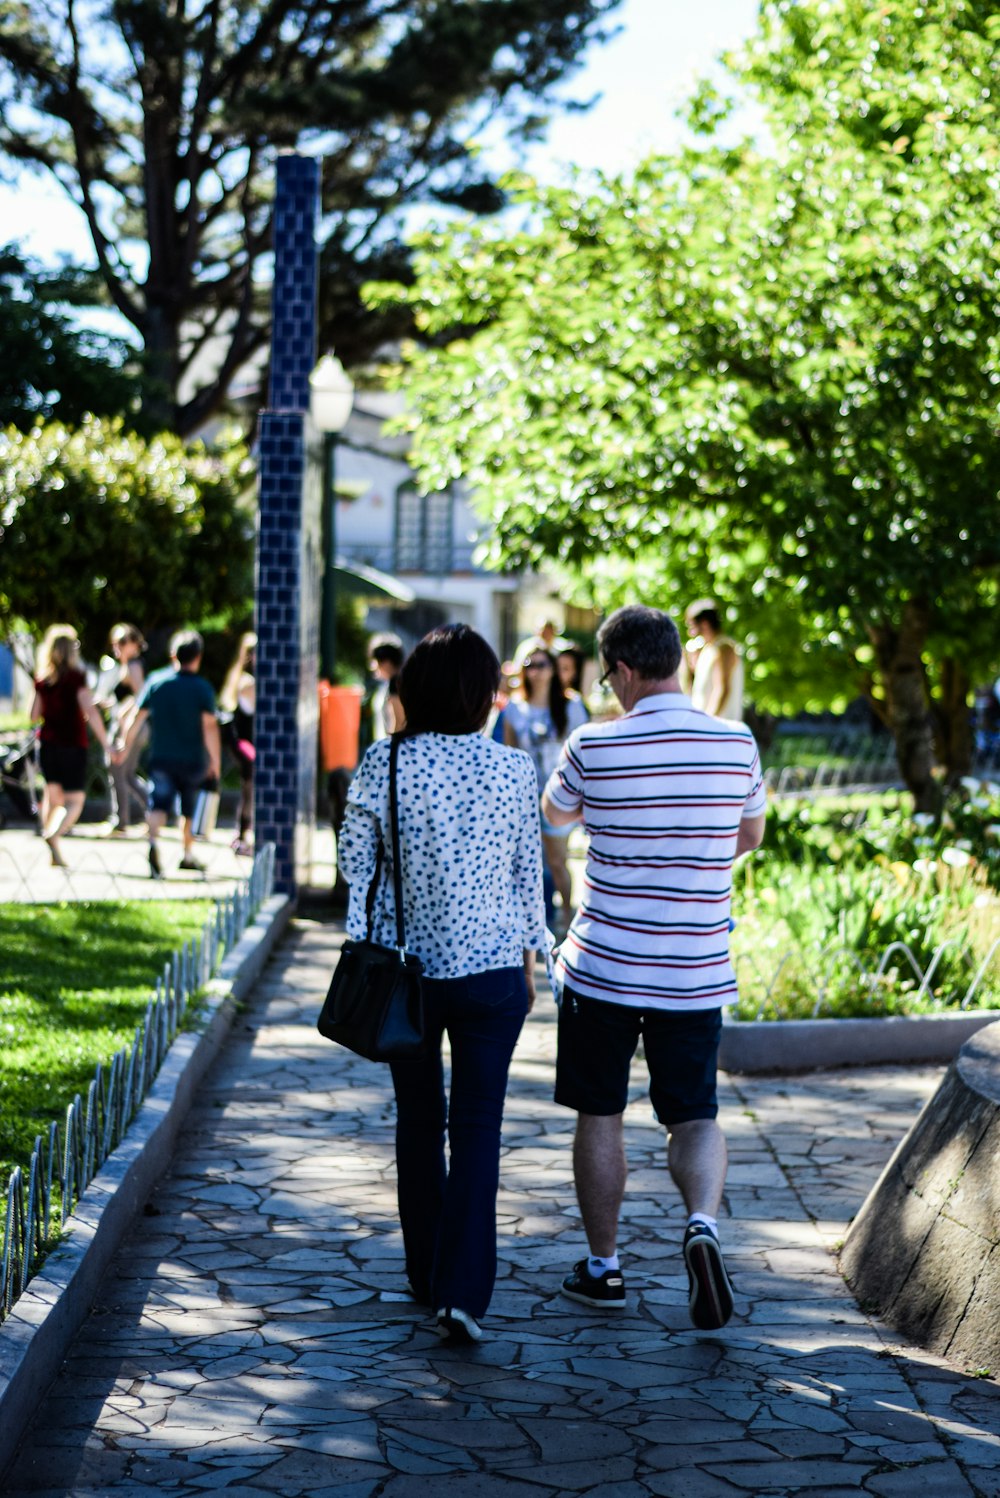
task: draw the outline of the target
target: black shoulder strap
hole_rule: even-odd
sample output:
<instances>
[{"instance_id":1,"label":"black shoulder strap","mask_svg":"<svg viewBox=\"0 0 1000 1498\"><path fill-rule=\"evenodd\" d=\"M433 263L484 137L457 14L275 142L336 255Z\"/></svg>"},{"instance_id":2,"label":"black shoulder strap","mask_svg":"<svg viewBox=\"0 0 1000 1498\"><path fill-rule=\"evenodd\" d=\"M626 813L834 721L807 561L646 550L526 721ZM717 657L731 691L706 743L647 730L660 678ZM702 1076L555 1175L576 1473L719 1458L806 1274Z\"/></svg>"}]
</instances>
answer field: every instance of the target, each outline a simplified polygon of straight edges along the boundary
<instances>
[{"instance_id":1,"label":"black shoulder strap","mask_svg":"<svg viewBox=\"0 0 1000 1498\"><path fill-rule=\"evenodd\" d=\"M401 956L405 951L405 939L400 843L397 784L397 765L402 733L393 733L391 742L389 772L389 792L394 894L396 921L397 947Z\"/></svg>"},{"instance_id":2,"label":"black shoulder strap","mask_svg":"<svg viewBox=\"0 0 1000 1498\"><path fill-rule=\"evenodd\" d=\"M393 853L393 880L396 920L397 947L402 954L405 948L405 929L404 925L397 788L397 764L400 744L403 734L394 734L391 739L389 771L390 836ZM366 917L367 941L372 942L374 909L385 858L385 837L380 833L377 849L375 867L366 898Z\"/></svg>"}]
</instances>

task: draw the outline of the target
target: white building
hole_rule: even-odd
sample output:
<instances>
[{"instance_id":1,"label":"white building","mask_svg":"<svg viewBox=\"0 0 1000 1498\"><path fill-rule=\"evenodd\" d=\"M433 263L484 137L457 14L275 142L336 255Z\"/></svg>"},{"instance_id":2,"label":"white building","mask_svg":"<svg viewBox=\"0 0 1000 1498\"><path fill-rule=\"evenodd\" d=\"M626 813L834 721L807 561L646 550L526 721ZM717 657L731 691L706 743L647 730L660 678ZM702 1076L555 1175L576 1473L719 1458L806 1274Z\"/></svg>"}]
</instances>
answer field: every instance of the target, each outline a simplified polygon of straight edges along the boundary
<instances>
[{"instance_id":1,"label":"white building","mask_svg":"<svg viewBox=\"0 0 1000 1498\"><path fill-rule=\"evenodd\" d=\"M534 628L539 618L556 611L557 623L563 622L550 585L538 576L491 573L476 567L472 559L484 525L459 488L421 496L406 458L409 438L387 436L383 430L386 420L400 408L400 397L379 391L357 390L349 425L336 441L335 482L358 494L337 503L335 550L338 560L348 566L361 563L397 577L415 593L415 602L405 608L372 607L368 621L372 630L393 629L409 648L431 628L445 622L465 622L483 634L503 660L511 655L516 641Z\"/></svg>"}]
</instances>

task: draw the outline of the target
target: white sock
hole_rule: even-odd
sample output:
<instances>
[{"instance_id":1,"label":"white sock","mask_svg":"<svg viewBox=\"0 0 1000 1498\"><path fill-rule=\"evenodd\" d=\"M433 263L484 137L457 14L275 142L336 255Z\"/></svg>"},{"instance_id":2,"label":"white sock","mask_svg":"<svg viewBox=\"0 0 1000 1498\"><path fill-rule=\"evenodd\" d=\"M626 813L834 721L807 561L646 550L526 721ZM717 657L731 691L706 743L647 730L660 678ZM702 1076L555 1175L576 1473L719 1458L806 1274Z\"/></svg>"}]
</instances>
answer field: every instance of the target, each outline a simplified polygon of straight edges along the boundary
<instances>
[{"instance_id":1,"label":"white sock","mask_svg":"<svg viewBox=\"0 0 1000 1498\"><path fill-rule=\"evenodd\" d=\"M609 1271L616 1271L620 1269L619 1257L617 1252L610 1256L604 1257L591 1254L588 1258L588 1272L594 1277L598 1277Z\"/></svg>"},{"instance_id":2,"label":"white sock","mask_svg":"<svg viewBox=\"0 0 1000 1498\"><path fill-rule=\"evenodd\" d=\"M688 1226L697 1223L703 1224L709 1227L718 1237L718 1226L717 1219L702 1212L697 1212L690 1215L688 1221Z\"/></svg>"}]
</instances>

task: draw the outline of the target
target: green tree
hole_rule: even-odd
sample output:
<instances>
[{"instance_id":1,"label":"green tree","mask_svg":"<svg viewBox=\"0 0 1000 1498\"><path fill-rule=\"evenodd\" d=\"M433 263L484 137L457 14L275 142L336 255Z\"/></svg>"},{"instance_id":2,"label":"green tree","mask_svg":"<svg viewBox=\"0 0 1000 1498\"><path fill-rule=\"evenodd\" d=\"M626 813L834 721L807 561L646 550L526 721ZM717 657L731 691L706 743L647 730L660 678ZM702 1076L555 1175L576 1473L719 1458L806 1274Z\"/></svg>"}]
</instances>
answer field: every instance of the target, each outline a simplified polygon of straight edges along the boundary
<instances>
[{"instance_id":1,"label":"green tree","mask_svg":"<svg viewBox=\"0 0 1000 1498\"><path fill-rule=\"evenodd\" d=\"M732 601L755 654L751 691L765 709L842 691L852 676L894 732L902 773L921 807L933 802L932 745L951 771L969 760L969 678L996 660L992 619L1000 573L1000 319L1000 157L987 93L1000 80L999 21L984 4L900 1L871 7L858 0L764 4L761 30L741 69L767 111L768 144L720 145L717 128L728 106L704 88L691 109L704 145L643 165L634 176L550 191L519 184L531 226L520 233L474 224L423 236L410 303L424 332L441 338L453 327L476 330L446 347L412 352L404 380L414 403L415 457L428 487L466 478L496 524L493 558L515 565L557 558L604 603L643 573L651 590L675 604L710 587ZM407 295L385 286L372 292L375 303Z\"/></svg>"},{"instance_id":2,"label":"green tree","mask_svg":"<svg viewBox=\"0 0 1000 1498\"><path fill-rule=\"evenodd\" d=\"M620 0L332 0L320 5L282 0L114 0L110 7L73 0L6 0L0 7L0 152L53 174L85 213L108 300L137 331L146 362L144 400L151 427L191 433L219 408L235 372L268 342L268 306L260 275L271 244L273 160L281 148L302 147L325 155L323 284L331 289L321 334L351 363L398 328L398 320L377 324L358 302L357 287L366 276L406 271L399 226L404 209L423 202L452 203L478 212L495 210L501 198L477 154L477 142L500 122L519 135L539 128L538 112Z\"/></svg>"},{"instance_id":3,"label":"green tree","mask_svg":"<svg viewBox=\"0 0 1000 1498\"><path fill-rule=\"evenodd\" d=\"M139 405L139 386L135 368L128 362L133 353L123 341L77 325L70 308L94 304L92 280L73 271L46 271L21 255L13 245L0 248L0 348L4 353L0 372L0 428L13 424L25 429L38 420L53 417L75 426L85 413L114 416Z\"/></svg>"},{"instance_id":4,"label":"green tree","mask_svg":"<svg viewBox=\"0 0 1000 1498\"><path fill-rule=\"evenodd\" d=\"M252 593L253 519L251 504L242 500L252 476L245 449L237 445L213 454L200 445L188 450L173 436L147 442L127 430L121 420L88 418L74 431L53 422L24 433L11 428L0 434L0 635L21 623L37 633L62 620L76 626L87 654L95 658L105 646L109 626L119 618L135 620L144 630L210 622L217 629L246 617Z\"/></svg>"}]
</instances>

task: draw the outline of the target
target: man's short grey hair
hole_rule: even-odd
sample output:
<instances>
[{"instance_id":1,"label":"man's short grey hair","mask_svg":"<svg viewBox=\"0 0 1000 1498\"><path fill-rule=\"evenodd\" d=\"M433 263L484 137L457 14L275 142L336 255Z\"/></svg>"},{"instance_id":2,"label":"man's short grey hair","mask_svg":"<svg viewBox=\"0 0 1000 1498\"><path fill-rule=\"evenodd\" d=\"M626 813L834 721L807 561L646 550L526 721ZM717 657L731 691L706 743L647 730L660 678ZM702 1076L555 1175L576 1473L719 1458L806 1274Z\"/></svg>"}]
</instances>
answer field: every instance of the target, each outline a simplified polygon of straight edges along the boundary
<instances>
[{"instance_id":1,"label":"man's short grey hair","mask_svg":"<svg viewBox=\"0 0 1000 1498\"><path fill-rule=\"evenodd\" d=\"M681 659L681 644L678 629L670 616L662 611L641 605L629 605L616 610L600 627L597 637L599 652L606 668L610 670L620 664L628 665L642 678L648 680L666 680L678 671Z\"/></svg>"}]
</instances>

